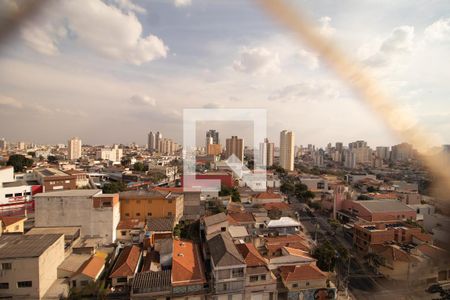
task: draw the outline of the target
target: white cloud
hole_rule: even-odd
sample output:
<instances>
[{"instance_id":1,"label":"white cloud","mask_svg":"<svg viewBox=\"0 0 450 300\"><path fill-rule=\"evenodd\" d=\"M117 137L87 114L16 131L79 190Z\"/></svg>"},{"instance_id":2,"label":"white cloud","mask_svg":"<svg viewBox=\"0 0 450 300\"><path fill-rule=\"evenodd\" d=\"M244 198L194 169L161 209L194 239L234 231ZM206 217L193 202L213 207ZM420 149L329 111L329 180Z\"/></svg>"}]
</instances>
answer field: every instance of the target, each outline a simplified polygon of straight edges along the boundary
<instances>
[{"instance_id":1,"label":"white cloud","mask_svg":"<svg viewBox=\"0 0 450 300\"><path fill-rule=\"evenodd\" d=\"M2 95L0 95L0 107L9 108L19 109L23 108L23 103L18 100L14 98Z\"/></svg>"},{"instance_id":2,"label":"white cloud","mask_svg":"<svg viewBox=\"0 0 450 300\"><path fill-rule=\"evenodd\" d=\"M156 106L156 100L150 97L149 96L136 94L137 95L133 95L129 100L131 103L136 105L143 106Z\"/></svg>"},{"instance_id":3,"label":"white cloud","mask_svg":"<svg viewBox=\"0 0 450 300\"><path fill-rule=\"evenodd\" d=\"M424 33L427 40L443 42L441 41L449 41L450 39L450 18L441 18L430 25L425 29Z\"/></svg>"},{"instance_id":4,"label":"white cloud","mask_svg":"<svg viewBox=\"0 0 450 300\"><path fill-rule=\"evenodd\" d=\"M280 62L278 53L274 53L263 47L258 47L250 48L244 47L240 52L238 59L234 61L233 66L234 70L241 72L253 74L257 74L264 75L273 72L280 72Z\"/></svg>"},{"instance_id":5,"label":"white cloud","mask_svg":"<svg viewBox=\"0 0 450 300\"><path fill-rule=\"evenodd\" d=\"M67 36L67 30L63 30L67 26L72 37L81 45L107 57L139 65L143 63L167 56L168 48L160 38L154 35L143 36L143 27L133 12L140 9L129 1L118 1L121 8L128 3L129 12L125 13L115 6L107 4L99 0L85 0L71 1L57 2L53 10L37 20L31 22L24 28L22 35L29 46L41 53L50 55L58 53L58 42Z\"/></svg>"},{"instance_id":6,"label":"white cloud","mask_svg":"<svg viewBox=\"0 0 450 300\"><path fill-rule=\"evenodd\" d=\"M319 32L326 37L329 37L333 35L336 31L336 29L331 26L331 19L329 16L320 17L318 21L320 25Z\"/></svg>"},{"instance_id":7,"label":"white cloud","mask_svg":"<svg viewBox=\"0 0 450 300\"><path fill-rule=\"evenodd\" d=\"M192 0L174 0L174 4L177 8L178 7L188 6L192 4Z\"/></svg>"},{"instance_id":8,"label":"white cloud","mask_svg":"<svg viewBox=\"0 0 450 300\"><path fill-rule=\"evenodd\" d=\"M338 89L335 85L328 81L309 80L296 84L286 86L283 88L276 91L269 96L268 100L284 102L297 101L306 101L310 102L321 101L328 101L337 99L340 97L340 93Z\"/></svg>"},{"instance_id":9,"label":"white cloud","mask_svg":"<svg viewBox=\"0 0 450 300\"><path fill-rule=\"evenodd\" d=\"M389 36L382 41L380 45L376 51L373 51L373 54L365 59L366 63L373 66L381 66L386 65L390 63L396 58L404 54L410 53L414 46L414 27L410 26L401 26L393 29ZM365 51L367 52L367 48Z\"/></svg>"},{"instance_id":10,"label":"white cloud","mask_svg":"<svg viewBox=\"0 0 450 300\"><path fill-rule=\"evenodd\" d=\"M301 62L311 70L314 70L318 68L319 66L319 61L317 55L316 55L313 53L303 49L298 52L298 55L301 60Z\"/></svg>"}]
</instances>

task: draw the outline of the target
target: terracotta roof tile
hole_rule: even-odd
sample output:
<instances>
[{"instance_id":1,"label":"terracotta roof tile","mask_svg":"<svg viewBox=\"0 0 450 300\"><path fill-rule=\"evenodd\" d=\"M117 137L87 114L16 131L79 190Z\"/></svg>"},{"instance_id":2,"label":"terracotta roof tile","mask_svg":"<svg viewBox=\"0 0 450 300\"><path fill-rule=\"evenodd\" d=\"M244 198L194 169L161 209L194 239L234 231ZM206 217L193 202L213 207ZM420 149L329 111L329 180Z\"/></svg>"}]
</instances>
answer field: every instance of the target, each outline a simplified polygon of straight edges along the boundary
<instances>
[{"instance_id":1,"label":"terracotta roof tile","mask_svg":"<svg viewBox=\"0 0 450 300\"><path fill-rule=\"evenodd\" d=\"M283 197L279 194L278 194L270 192L263 192L258 194L254 197L257 199L280 199Z\"/></svg>"},{"instance_id":2,"label":"terracotta roof tile","mask_svg":"<svg viewBox=\"0 0 450 300\"><path fill-rule=\"evenodd\" d=\"M236 247L240 253L243 257L248 267L265 266L266 264L265 260L264 259L252 243L247 243L245 244L237 244Z\"/></svg>"},{"instance_id":3,"label":"terracotta roof tile","mask_svg":"<svg viewBox=\"0 0 450 300\"><path fill-rule=\"evenodd\" d=\"M203 263L200 256L198 246L191 241L183 240L173 240L173 250L172 273L171 281L173 286L178 286L196 284L202 284L206 282L203 267Z\"/></svg>"},{"instance_id":4,"label":"terracotta roof tile","mask_svg":"<svg viewBox=\"0 0 450 300\"><path fill-rule=\"evenodd\" d=\"M105 261L102 257L97 256L93 256L82 265L78 273L81 273L93 279L97 279L100 274L103 270L104 269Z\"/></svg>"},{"instance_id":5,"label":"terracotta roof tile","mask_svg":"<svg viewBox=\"0 0 450 300\"><path fill-rule=\"evenodd\" d=\"M246 212L234 212L227 215L230 224L234 224L251 223L255 222L255 220L252 213Z\"/></svg>"},{"instance_id":6,"label":"terracotta roof tile","mask_svg":"<svg viewBox=\"0 0 450 300\"><path fill-rule=\"evenodd\" d=\"M139 247L132 245L134 246L127 246L121 251L113 268L110 275L110 278L130 276L134 275L134 271L135 271L139 261L141 252Z\"/></svg>"},{"instance_id":7,"label":"terracotta roof tile","mask_svg":"<svg viewBox=\"0 0 450 300\"><path fill-rule=\"evenodd\" d=\"M272 202L274 203L269 203L263 204L263 207L267 210L277 209L282 210L289 210L290 208L289 204L288 204L284 202Z\"/></svg>"},{"instance_id":8,"label":"terracotta roof tile","mask_svg":"<svg viewBox=\"0 0 450 300\"><path fill-rule=\"evenodd\" d=\"M27 219L26 217L12 216L2 216L4 217L0 217L0 221L6 226L9 226L16 223L21 221L25 221Z\"/></svg>"},{"instance_id":9,"label":"terracotta roof tile","mask_svg":"<svg viewBox=\"0 0 450 300\"><path fill-rule=\"evenodd\" d=\"M313 264L308 265L286 266L279 267L281 274L282 278L287 282L307 280L316 280L325 279L328 277L326 273L320 270L317 266Z\"/></svg>"}]
</instances>

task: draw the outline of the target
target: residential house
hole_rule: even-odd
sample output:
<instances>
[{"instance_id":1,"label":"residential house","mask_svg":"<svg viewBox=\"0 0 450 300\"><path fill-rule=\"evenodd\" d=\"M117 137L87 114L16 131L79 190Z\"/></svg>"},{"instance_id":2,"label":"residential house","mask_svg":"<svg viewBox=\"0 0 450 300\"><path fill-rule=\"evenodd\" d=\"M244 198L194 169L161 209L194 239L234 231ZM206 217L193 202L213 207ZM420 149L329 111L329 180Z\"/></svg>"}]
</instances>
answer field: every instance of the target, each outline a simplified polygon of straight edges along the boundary
<instances>
[{"instance_id":1,"label":"residential house","mask_svg":"<svg viewBox=\"0 0 450 300\"><path fill-rule=\"evenodd\" d=\"M284 266L279 268L281 280L286 290L286 299L337 299L337 295L336 288L328 281L328 274L322 271L313 263L310 264L293 266Z\"/></svg>"},{"instance_id":2,"label":"residential house","mask_svg":"<svg viewBox=\"0 0 450 300\"><path fill-rule=\"evenodd\" d=\"M153 246L158 240L165 239L171 239L173 235L173 231L175 224L174 218L170 217L164 218L149 218L147 222L145 237L144 241L144 245L148 245Z\"/></svg>"},{"instance_id":3,"label":"residential house","mask_svg":"<svg viewBox=\"0 0 450 300\"><path fill-rule=\"evenodd\" d=\"M206 237L207 239L217 233L223 232L227 232L229 224L229 220L226 214L224 212L209 216L205 216L202 223Z\"/></svg>"},{"instance_id":4,"label":"residential house","mask_svg":"<svg viewBox=\"0 0 450 300\"><path fill-rule=\"evenodd\" d=\"M288 217L281 217L280 219L276 220L271 220L267 222L266 227L269 231L272 231L277 232L281 235L294 234L300 232L301 226L300 222L299 222L292 218Z\"/></svg>"},{"instance_id":5,"label":"residential house","mask_svg":"<svg viewBox=\"0 0 450 300\"><path fill-rule=\"evenodd\" d=\"M138 244L143 242L144 236L146 229L146 223L138 219L124 219L126 220L121 220L117 226L117 230L116 235L118 240L122 242L130 242Z\"/></svg>"},{"instance_id":6,"label":"residential house","mask_svg":"<svg viewBox=\"0 0 450 300\"><path fill-rule=\"evenodd\" d=\"M246 300L256 299L267 300L277 300L277 281L275 276L269 269L265 260L252 243L248 243L244 244L237 244L236 247L244 259L247 266L246 271L245 296Z\"/></svg>"},{"instance_id":7,"label":"residential house","mask_svg":"<svg viewBox=\"0 0 450 300\"><path fill-rule=\"evenodd\" d=\"M142 257L140 248L134 245L130 246L127 246L121 250L111 271L109 277L112 281L112 286L124 286L128 285L130 281L134 276L136 274Z\"/></svg>"},{"instance_id":8,"label":"residential house","mask_svg":"<svg viewBox=\"0 0 450 300\"><path fill-rule=\"evenodd\" d=\"M267 203L282 202L284 201L284 199L282 195L278 193L275 193L270 191L266 191L266 192L259 193L253 196L252 199L252 204L258 204L262 205Z\"/></svg>"},{"instance_id":9,"label":"residential house","mask_svg":"<svg viewBox=\"0 0 450 300\"><path fill-rule=\"evenodd\" d=\"M245 212L234 212L232 213L228 213L227 218L228 216L228 222L230 225L239 226L244 226L247 230L248 232L252 233L254 228L255 228L255 220L252 214L253 213Z\"/></svg>"},{"instance_id":10,"label":"residential house","mask_svg":"<svg viewBox=\"0 0 450 300\"><path fill-rule=\"evenodd\" d=\"M246 269L246 264L244 259L237 249L228 233L222 232L213 237L207 242L210 254L212 285L212 289L215 299L228 299L228 297L232 297L234 299L243 299L245 291Z\"/></svg>"},{"instance_id":11,"label":"residential house","mask_svg":"<svg viewBox=\"0 0 450 300\"><path fill-rule=\"evenodd\" d=\"M69 280L69 284L72 289L78 290L82 290L87 287L95 284L100 277L103 272L105 268L105 261L103 257L97 256L93 256L85 262L79 269Z\"/></svg>"}]
</instances>

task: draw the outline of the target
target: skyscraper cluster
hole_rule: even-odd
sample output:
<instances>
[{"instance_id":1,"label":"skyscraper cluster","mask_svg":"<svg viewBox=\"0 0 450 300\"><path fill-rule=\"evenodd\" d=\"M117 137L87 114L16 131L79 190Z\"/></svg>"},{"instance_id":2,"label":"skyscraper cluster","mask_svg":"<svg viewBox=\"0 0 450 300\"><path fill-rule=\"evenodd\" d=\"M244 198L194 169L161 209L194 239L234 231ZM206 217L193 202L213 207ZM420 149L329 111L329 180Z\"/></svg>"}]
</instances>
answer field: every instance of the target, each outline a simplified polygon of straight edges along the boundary
<instances>
[{"instance_id":1,"label":"skyscraper cluster","mask_svg":"<svg viewBox=\"0 0 450 300\"><path fill-rule=\"evenodd\" d=\"M150 131L148 135L148 140L147 147L148 151L152 152L153 153L157 153L167 155L172 155L179 150L180 146L179 144L168 138L163 138L163 134L158 131L155 133L151 131Z\"/></svg>"}]
</instances>

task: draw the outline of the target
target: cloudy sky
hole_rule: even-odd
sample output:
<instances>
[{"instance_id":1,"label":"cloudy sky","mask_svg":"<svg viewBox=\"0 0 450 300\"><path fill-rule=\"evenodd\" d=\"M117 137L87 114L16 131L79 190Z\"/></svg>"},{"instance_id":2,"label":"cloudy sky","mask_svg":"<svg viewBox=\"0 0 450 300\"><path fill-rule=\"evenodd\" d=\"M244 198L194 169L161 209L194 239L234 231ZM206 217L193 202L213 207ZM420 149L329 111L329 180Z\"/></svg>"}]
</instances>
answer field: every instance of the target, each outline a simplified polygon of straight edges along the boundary
<instances>
[{"instance_id":1,"label":"cloudy sky","mask_svg":"<svg viewBox=\"0 0 450 300\"><path fill-rule=\"evenodd\" d=\"M0 48L0 136L12 141L22 140L39 143L63 143L71 136L80 136L86 144L135 143L144 144L149 130L159 130L166 136L182 142L182 116L184 108L267 108L268 137L278 143L280 130L287 129L295 131L298 145L314 144L323 146L330 142L364 139L372 146L393 144L399 141L371 111L327 67L315 53L296 40L272 19L252 0L156 0L152 1L108 0L69 0L50 3L36 16L27 20ZM332 41L350 57L367 68L404 111L412 115L443 143L450 143L450 3L446 0L300 0L291 2L307 16L321 34ZM222 138L232 134L245 136L252 130L241 125L220 127ZM13 0L0 0L2 14L16 11L18 4Z\"/></svg>"}]
</instances>

